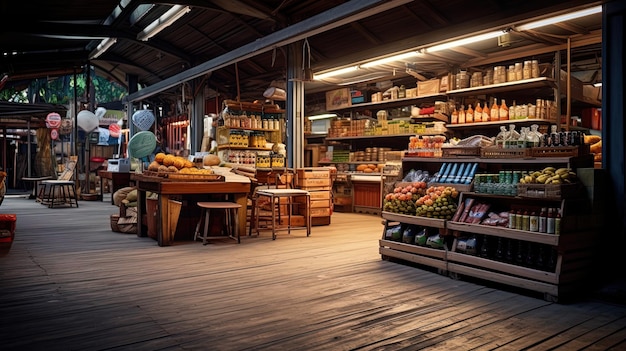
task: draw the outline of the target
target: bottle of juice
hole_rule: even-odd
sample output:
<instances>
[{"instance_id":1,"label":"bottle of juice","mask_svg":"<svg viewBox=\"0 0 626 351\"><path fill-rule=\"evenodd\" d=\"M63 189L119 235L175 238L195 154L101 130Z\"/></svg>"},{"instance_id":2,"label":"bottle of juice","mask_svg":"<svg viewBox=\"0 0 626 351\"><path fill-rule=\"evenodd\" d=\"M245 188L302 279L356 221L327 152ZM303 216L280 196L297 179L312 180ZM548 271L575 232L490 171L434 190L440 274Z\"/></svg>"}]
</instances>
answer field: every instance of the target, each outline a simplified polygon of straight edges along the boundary
<instances>
[{"instance_id":1,"label":"bottle of juice","mask_svg":"<svg viewBox=\"0 0 626 351\"><path fill-rule=\"evenodd\" d=\"M505 99L502 99L502 102L499 108L499 120L508 120L509 118L508 114L509 110L506 104Z\"/></svg>"},{"instance_id":2,"label":"bottle of juice","mask_svg":"<svg viewBox=\"0 0 626 351\"><path fill-rule=\"evenodd\" d=\"M451 124L458 124L459 122L458 117L458 112L455 106L451 114Z\"/></svg>"},{"instance_id":3,"label":"bottle of juice","mask_svg":"<svg viewBox=\"0 0 626 351\"><path fill-rule=\"evenodd\" d=\"M482 120L483 110L481 106L480 107L480 102L477 102L477 105L475 109L474 110L474 121L477 122L481 122Z\"/></svg>"},{"instance_id":4,"label":"bottle of juice","mask_svg":"<svg viewBox=\"0 0 626 351\"><path fill-rule=\"evenodd\" d=\"M485 105L482 111L482 122L488 122L490 119L490 112L491 112L489 107L487 101L485 101Z\"/></svg>"},{"instance_id":5,"label":"bottle of juice","mask_svg":"<svg viewBox=\"0 0 626 351\"><path fill-rule=\"evenodd\" d=\"M491 106L490 117L490 121L498 121L499 119L499 107L497 103L497 99L494 98Z\"/></svg>"},{"instance_id":6,"label":"bottle of juice","mask_svg":"<svg viewBox=\"0 0 626 351\"><path fill-rule=\"evenodd\" d=\"M458 115L459 113L459 124L463 124L466 123L466 114L464 109L464 105L461 105L460 109Z\"/></svg>"},{"instance_id":7,"label":"bottle of juice","mask_svg":"<svg viewBox=\"0 0 626 351\"><path fill-rule=\"evenodd\" d=\"M468 108L465 114L466 122L467 123L473 123L474 121L474 109L473 109L471 104L469 104Z\"/></svg>"}]
</instances>

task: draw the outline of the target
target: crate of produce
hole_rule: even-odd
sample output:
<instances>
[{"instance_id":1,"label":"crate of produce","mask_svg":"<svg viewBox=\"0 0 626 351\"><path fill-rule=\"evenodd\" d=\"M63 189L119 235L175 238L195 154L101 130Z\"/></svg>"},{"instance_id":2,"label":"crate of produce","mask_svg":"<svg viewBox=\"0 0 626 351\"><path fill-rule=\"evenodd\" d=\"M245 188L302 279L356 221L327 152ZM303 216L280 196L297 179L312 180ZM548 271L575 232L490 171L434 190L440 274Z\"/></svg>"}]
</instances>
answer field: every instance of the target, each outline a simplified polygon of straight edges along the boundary
<instances>
[{"instance_id":1,"label":"crate of produce","mask_svg":"<svg viewBox=\"0 0 626 351\"><path fill-rule=\"evenodd\" d=\"M590 144L584 144L579 146L567 146L545 147L536 147L530 148L530 156L535 157L574 157L589 154L590 150Z\"/></svg>"},{"instance_id":2,"label":"crate of produce","mask_svg":"<svg viewBox=\"0 0 626 351\"><path fill-rule=\"evenodd\" d=\"M477 157L481 156L481 147L442 147L442 158L469 157Z\"/></svg>"},{"instance_id":3,"label":"crate of produce","mask_svg":"<svg viewBox=\"0 0 626 351\"><path fill-rule=\"evenodd\" d=\"M534 198L553 199L558 200L565 199L578 198L585 194L581 183L574 183L572 184L517 184L517 196L521 197Z\"/></svg>"},{"instance_id":4,"label":"crate of produce","mask_svg":"<svg viewBox=\"0 0 626 351\"><path fill-rule=\"evenodd\" d=\"M529 157L530 153L529 149L525 148L508 148L490 147L481 148L480 156L483 158L525 158Z\"/></svg>"},{"instance_id":5,"label":"crate of produce","mask_svg":"<svg viewBox=\"0 0 626 351\"><path fill-rule=\"evenodd\" d=\"M16 225L16 220L17 214L0 214L0 248L5 249L9 249L14 241Z\"/></svg>"}]
</instances>

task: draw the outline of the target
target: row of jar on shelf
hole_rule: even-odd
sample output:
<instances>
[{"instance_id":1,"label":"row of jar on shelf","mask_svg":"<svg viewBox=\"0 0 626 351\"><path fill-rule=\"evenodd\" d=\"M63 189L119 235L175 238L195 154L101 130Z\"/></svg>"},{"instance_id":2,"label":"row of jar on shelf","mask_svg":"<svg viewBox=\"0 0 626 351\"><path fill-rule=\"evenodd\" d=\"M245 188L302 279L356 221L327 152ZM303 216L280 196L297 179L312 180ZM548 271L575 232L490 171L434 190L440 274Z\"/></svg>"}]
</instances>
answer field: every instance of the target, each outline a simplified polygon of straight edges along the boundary
<instances>
[{"instance_id":1,"label":"row of jar on shelf","mask_svg":"<svg viewBox=\"0 0 626 351\"><path fill-rule=\"evenodd\" d=\"M522 62L517 62L508 66L494 66L493 69L488 69L484 71L475 71L470 74L465 70L459 71L451 81L451 90L482 86L523 80L541 77L540 65L538 60L526 60Z\"/></svg>"},{"instance_id":2,"label":"row of jar on shelf","mask_svg":"<svg viewBox=\"0 0 626 351\"><path fill-rule=\"evenodd\" d=\"M264 168L285 167L285 156L279 153L275 153L267 151L256 151L258 152L247 150L229 150L227 156L227 163L243 165L259 168Z\"/></svg>"},{"instance_id":3,"label":"row of jar on shelf","mask_svg":"<svg viewBox=\"0 0 626 351\"><path fill-rule=\"evenodd\" d=\"M411 134L442 134L446 132L445 122L438 121L421 123L413 123L407 120L388 120L379 121L371 119L362 119L360 120L351 120L343 124L332 124L328 130L328 137L331 138L357 136L379 136L388 135Z\"/></svg>"}]
</instances>

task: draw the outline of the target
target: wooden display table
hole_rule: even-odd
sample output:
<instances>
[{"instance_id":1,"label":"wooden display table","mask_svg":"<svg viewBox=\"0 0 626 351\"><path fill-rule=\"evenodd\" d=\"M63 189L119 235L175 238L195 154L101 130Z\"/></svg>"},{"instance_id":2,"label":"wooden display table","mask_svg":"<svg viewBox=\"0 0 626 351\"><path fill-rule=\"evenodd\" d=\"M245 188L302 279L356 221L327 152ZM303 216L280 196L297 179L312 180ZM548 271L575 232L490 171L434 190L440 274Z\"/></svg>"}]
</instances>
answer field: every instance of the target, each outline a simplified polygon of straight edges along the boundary
<instances>
[{"instance_id":1,"label":"wooden display table","mask_svg":"<svg viewBox=\"0 0 626 351\"><path fill-rule=\"evenodd\" d=\"M100 200L103 201L104 189L104 179L112 180L111 195L111 204L114 204L113 194L118 190L122 188L130 186L131 183L130 172L115 172L104 170L97 171L100 178Z\"/></svg>"},{"instance_id":2,"label":"wooden display table","mask_svg":"<svg viewBox=\"0 0 626 351\"><path fill-rule=\"evenodd\" d=\"M145 210L146 191L158 194L158 213L157 218L161 219L157 223L157 240L159 246L169 246L174 239L175 229L170 225L174 218L170 218L171 214L170 197L172 195L215 194L222 194L229 197L229 200L238 203L245 209L247 206L247 197L250 190L250 180L246 177L234 175L229 175L225 176L225 181L213 182L215 181L190 181L159 179L159 177L147 177L140 173L130 173L130 179L136 183L138 189L137 208L137 236L147 236L142 217ZM238 219L239 223L246 223L246 211L238 211ZM246 225L240 225L238 229L240 237L245 235Z\"/></svg>"}]
</instances>

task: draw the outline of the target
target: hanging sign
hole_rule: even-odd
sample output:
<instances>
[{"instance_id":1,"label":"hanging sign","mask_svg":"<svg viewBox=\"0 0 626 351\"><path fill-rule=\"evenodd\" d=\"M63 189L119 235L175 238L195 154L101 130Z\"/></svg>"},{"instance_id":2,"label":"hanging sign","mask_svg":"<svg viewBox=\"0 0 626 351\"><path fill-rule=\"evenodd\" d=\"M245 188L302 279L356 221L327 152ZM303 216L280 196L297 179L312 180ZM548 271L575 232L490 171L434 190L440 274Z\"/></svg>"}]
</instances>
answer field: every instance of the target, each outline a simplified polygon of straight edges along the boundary
<instances>
[{"instance_id":1,"label":"hanging sign","mask_svg":"<svg viewBox=\"0 0 626 351\"><path fill-rule=\"evenodd\" d=\"M61 118L59 114L54 112L48 114L45 121L46 121L46 127L49 128L59 128L61 124Z\"/></svg>"},{"instance_id":2,"label":"hanging sign","mask_svg":"<svg viewBox=\"0 0 626 351\"><path fill-rule=\"evenodd\" d=\"M50 131L50 135L52 140L57 140L59 138L59 134L58 129L54 128L53 127Z\"/></svg>"}]
</instances>

